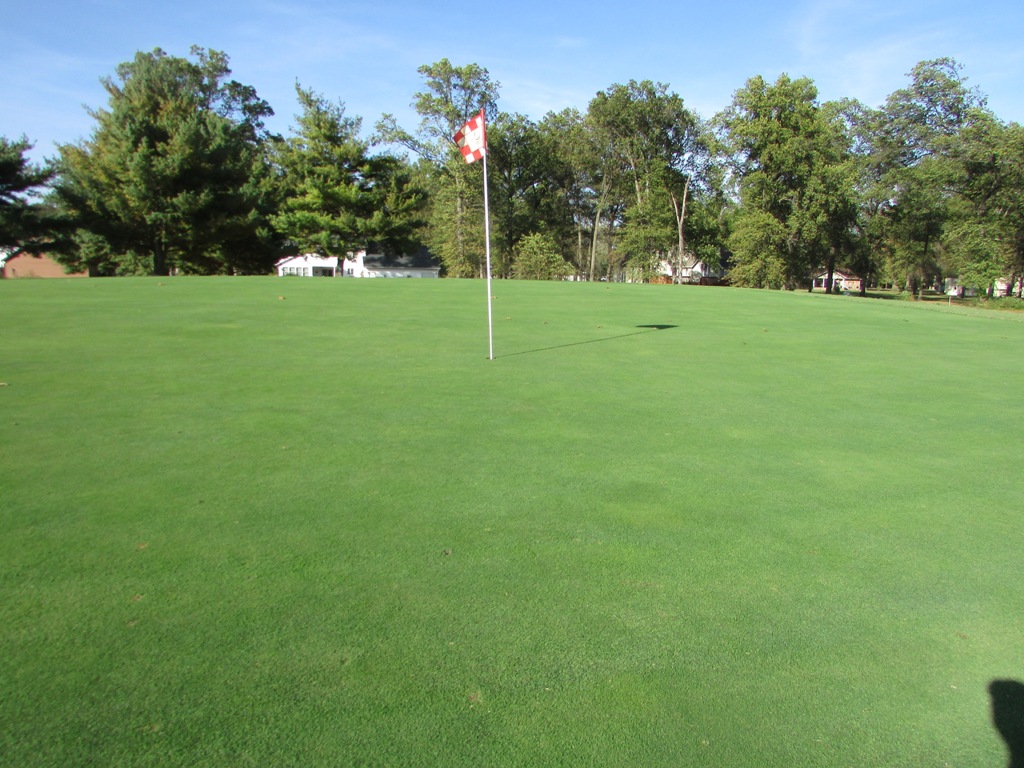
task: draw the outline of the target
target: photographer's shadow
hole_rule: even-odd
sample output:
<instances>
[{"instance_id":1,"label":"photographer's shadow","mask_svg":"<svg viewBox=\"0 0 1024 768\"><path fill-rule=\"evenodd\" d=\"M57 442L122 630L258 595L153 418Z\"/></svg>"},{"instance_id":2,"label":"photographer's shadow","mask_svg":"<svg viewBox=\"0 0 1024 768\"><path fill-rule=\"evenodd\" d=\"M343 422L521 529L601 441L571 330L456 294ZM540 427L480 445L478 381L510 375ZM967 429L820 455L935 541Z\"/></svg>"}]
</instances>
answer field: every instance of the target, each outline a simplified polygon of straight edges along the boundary
<instances>
[{"instance_id":1,"label":"photographer's shadow","mask_svg":"<svg viewBox=\"0 0 1024 768\"><path fill-rule=\"evenodd\" d=\"M1014 680L994 680L988 687L991 699L993 724L1006 743L1009 753L1008 768L1024 768L1024 683Z\"/></svg>"}]
</instances>

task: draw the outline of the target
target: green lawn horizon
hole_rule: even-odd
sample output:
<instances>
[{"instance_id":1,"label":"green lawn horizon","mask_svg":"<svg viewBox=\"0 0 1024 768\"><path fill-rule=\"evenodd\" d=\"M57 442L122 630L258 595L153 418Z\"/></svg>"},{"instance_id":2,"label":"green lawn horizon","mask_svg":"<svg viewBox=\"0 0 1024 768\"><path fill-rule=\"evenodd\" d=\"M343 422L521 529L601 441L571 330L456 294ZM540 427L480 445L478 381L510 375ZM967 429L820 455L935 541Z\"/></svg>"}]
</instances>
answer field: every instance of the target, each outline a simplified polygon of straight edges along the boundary
<instances>
[{"instance_id":1,"label":"green lawn horizon","mask_svg":"<svg viewBox=\"0 0 1024 768\"><path fill-rule=\"evenodd\" d=\"M1024 605L1019 485L1024 323L1020 314L848 297L705 287L500 281L493 283L495 360L489 360L484 281L250 278L0 281L0 680L0 765L700 766L1003 765L1008 749L993 722L992 682L1024 680Z\"/></svg>"}]
</instances>

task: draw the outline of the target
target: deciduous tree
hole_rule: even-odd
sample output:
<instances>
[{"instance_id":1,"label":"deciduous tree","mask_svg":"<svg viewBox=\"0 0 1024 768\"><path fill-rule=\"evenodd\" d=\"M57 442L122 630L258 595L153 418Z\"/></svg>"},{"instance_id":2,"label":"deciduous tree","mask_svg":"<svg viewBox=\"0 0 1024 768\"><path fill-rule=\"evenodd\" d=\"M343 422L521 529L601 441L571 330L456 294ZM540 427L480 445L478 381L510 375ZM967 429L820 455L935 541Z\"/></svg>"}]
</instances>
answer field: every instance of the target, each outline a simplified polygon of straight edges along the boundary
<instances>
[{"instance_id":1,"label":"deciduous tree","mask_svg":"<svg viewBox=\"0 0 1024 768\"><path fill-rule=\"evenodd\" d=\"M571 186L566 177L571 174L558 150L558 140L551 132L542 130L532 121L521 115L500 113L488 133L489 151L489 183L492 220L492 250L500 274L507 275L514 273L513 264L523 238L532 233L545 235L550 243L556 245L558 253L567 255L572 252L575 229L565 186Z\"/></svg>"},{"instance_id":2,"label":"deciduous tree","mask_svg":"<svg viewBox=\"0 0 1024 768\"><path fill-rule=\"evenodd\" d=\"M548 280L559 279L571 273L571 268L561 255L559 247L551 236L541 233L533 233L523 237L516 248L518 252L513 267L514 276L523 279Z\"/></svg>"},{"instance_id":3,"label":"deciduous tree","mask_svg":"<svg viewBox=\"0 0 1024 768\"><path fill-rule=\"evenodd\" d=\"M1005 278L1011 290L1024 273L1024 128L1017 124L1003 124L990 113L982 112L975 115L950 144L946 159L950 188L956 192L949 202L949 217L946 224L946 248L948 265L957 275L962 286L992 292L995 282Z\"/></svg>"},{"instance_id":4,"label":"deciduous tree","mask_svg":"<svg viewBox=\"0 0 1024 768\"><path fill-rule=\"evenodd\" d=\"M627 85L616 84L598 94L589 105L588 115L607 155L613 158L621 179L632 191L623 225L625 233L620 244L627 255L645 264L672 251L680 267L685 253L685 218L694 177L700 165L703 147L699 119L684 107L683 100L661 83L630 81Z\"/></svg>"},{"instance_id":5,"label":"deciduous tree","mask_svg":"<svg viewBox=\"0 0 1024 768\"><path fill-rule=\"evenodd\" d=\"M941 277L939 262L944 230L950 211L949 166L942 161L958 135L975 116L984 112L985 98L981 93L968 87L960 64L950 57L919 62L909 74L911 84L892 93L881 109L873 112L870 133L870 170L874 182L877 220L872 223L877 242L886 257L885 267L891 279L917 296L923 285Z\"/></svg>"},{"instance_id":6,"label":"deciduous tree","mask_svg":"<svg viewBox=\"0 0 1024 768\"><path fill-rule=\"evenodd\" d=\"M807 77L794 80L782 74L773 85L756 76L735 94L733 104L718 119L738 187L741 206L734 221L730 245L737 263L731 273L736 283L758 287L793 288L802 284L810 287L813 273L822 267L831 271L854 226L856 213L847 137L832 110L823 110L817 100L817 89Z\"/></svg>"},{"instance_id":7,"label":"deciduous tree","mask_svg":"<svg viewBox=\"0 0 1024 768\"><path fill-rule=\"evenodd\" d=\"M392 114L385 114L376 126L380 141L400 145L413 152L428 163L431 201L427 241L432 251L440 257L449 276L482 275L484 257L482 199L483 193L480 164L467 165L459 154L452 137L463 124L483 109L489 124L494 122L500 84L491 80L488 70L476 64L455 66L446 58L433 64L421 66L418 70L425 81L425 89L415 95L413 105L422 119L415 133L400 127Z\"/></svg>"}]
</instances>

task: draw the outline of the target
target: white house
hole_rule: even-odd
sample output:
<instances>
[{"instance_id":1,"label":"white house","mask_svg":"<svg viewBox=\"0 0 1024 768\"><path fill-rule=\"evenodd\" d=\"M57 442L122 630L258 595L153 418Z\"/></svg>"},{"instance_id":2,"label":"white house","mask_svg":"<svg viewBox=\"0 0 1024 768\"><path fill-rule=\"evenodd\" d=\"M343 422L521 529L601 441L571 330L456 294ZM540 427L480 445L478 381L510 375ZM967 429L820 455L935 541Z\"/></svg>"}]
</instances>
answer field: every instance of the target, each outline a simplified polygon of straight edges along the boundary
<instances>
[{"instance_id":1,"label":"white house","mask_svg":"<svg viewBox=\"0 0 1024 768\"><path fill-rule=\"evenodd\" d=\"M691 255L681 266L676 275L673 261L662 259L659 263L658 274L680 283L687 283L702 284L706 278L717 279L722 277L721 271L713 269L703 261Z\"/></svg>"},{"instance_id":2,"label":"white house","mask_svg":"<svg viewBox=\"0 0 1024 768\"><path fill-rule=\"evenodd\" d=\"M333 277L338 275L338 257L326 257L315 254L306 254L304 255L287 257L280 260L275 265L278 276L320 276Z\"/></svg>"},{"instance_id":3,"label":"white house","mask_svg":"<svg viewBox=\"0 0 1024 768\"><path fill-rule=\"evenodd\" d=\"M1020 295L1024 288L1024 277L1014 279L1012 286L1007 278L1003 278L995 281L992 287L993 295L998 297ZM966 288L960 284L959 280L955 278L946 278L943 287L944 292L948 295L956 297L972 297L977 295L977 291L973 288Z\"/></svg>"},{"instance_id":4,"label":"white house","mask_svg":"<svg viewBox=\"0 0 1024 768\"><path fill-rule=\"evenodd\" d=\"M837 270L833 270L833 288L843 292L860 292L862 285L862 279L853 274ZM826 270L815 275L813 282L813 289L824 289L828 274Z\"/></svg>"},{"instance_id":5,"label":"white house","mask_svg":"<svg viewBox=\"0 0 1024 768\"><path fill-rule=\"evenodd\" d=\"M278 276L307 276L383 278L438 278L440 268L425 250L411 255L392 256L383 254L367 254L365 250L350 252L346 258L328 257L312 254L287 257L280 260L275 265Z\"/></svg>"}]
</instances>

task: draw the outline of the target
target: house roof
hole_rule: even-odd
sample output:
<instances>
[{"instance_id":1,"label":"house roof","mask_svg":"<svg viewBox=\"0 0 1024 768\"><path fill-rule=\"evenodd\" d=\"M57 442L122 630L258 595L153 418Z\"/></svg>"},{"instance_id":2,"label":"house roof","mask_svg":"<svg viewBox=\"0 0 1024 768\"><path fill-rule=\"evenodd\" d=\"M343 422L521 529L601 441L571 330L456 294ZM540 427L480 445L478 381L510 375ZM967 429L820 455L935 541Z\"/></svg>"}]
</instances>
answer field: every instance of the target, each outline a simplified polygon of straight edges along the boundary
<instances>
[{"instance_id":1,"label":"house roof","mask_svg":"<svg viewBox=\"0 0 1024 768\"><path fill-rule=\"evenodd\" d=\"M857 275L851 272L835 269L837 270L833 270L833 279L860 280L861 278ZM826 278L829 273L825 270L821 270L816 276L816 278Z\"/></svg>"},{"instance_id":2,"label":"house roof","mask_svg":"<svg viewBox=\"0 0 1024 768\"><path fill-rule=\"evenodd\" d=\"M428 269L440 267L440 263L426 247L421 247L412 254L392 254L377 252L363 252L363 266L372 269L402 269ZM274 264L278 268L285 266L300 264L304 266L339 267L339 257L333 257L323 256L313 253L283 257ZM357 254L349 254L349 261L354 260Z\"/></svg>"},{"instance_id":3,"label":"house roof","mask_svg":"<svg viewBox=\"0 0 1024 768\"><path fill-rule=\"evenodd\" d=\"M392 268L425 269L440 267L440 263L426 247L421 246L418 250L411 254L405 254L399 255L383 253L368 253L364 256L363 263L368 268Z\"/></svg>"},{"instance_id":4,"label":"house roof","mask_svg":"<svg viewBox=\"0 0 1024 768\"><path fill-rule=\"evenodd\" d=\"M275 263L275 267L279 267L295 263L311 266L334 267L338 267L338 257L333 257L321 256L317 254L310 253L310 254L297 255L284 257Z\"/></svg>"}]
</instances>

